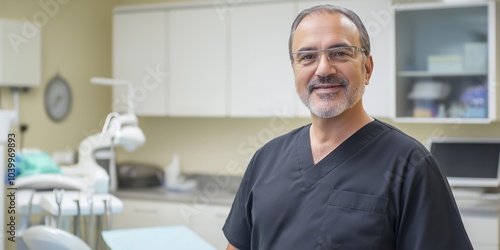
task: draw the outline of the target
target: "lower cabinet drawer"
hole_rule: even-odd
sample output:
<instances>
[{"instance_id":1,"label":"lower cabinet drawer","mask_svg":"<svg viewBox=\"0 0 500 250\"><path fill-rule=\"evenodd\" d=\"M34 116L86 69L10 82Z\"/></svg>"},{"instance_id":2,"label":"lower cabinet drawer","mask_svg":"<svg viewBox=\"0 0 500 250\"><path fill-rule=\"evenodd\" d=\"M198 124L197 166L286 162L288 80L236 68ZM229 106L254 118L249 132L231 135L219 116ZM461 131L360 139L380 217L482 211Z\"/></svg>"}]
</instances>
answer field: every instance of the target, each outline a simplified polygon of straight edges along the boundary
<instances>
[{"instance_id":1,"label":"lower cabinet drawer","mask_svg":"<svg viewBox=\"0 0 500 250\"><path fill-rule=\"evenodd\" d=\"M113 216L113 229L139 228L144 227L166 226L181 225L187 225L187 222L183 218L177 204L175 203L158 202L154 201L132 200L123 200L124 204L124 208L122 213Z\"/></svg>"},{"instance_id":2,"label":"lower cabinet drawer","mask_svg":"<svg viewBox=\"0 0 500 250\"><path fill-rule=\"evenodd\" d=\"M499 250L500 248L500 246L489 246L481 245L473 244L473 246L474 250Z\"/></svg>"},{"instance_id":3,"label":"lower cabinet drawer","mask_svg":"<svg viewBox=\"0 0 500 250\"><path fill-rule=\"evenodd\" d=\"M490 249L489 247L493 247L492 249L497 249L500 244L499 238L500 236L500 225L498 212L492 212L488 211L480 212L463 212L462 210L461 214L464 225L466 230L473 245L478 246L474 249Z\"/></svg>"},{"instance_id":4,"label":"lower cabinet drawer","mask_svg":"<svg viewBox=\"0 0 500 250\"><path fill-rule=\"evenodd\" d=\"M223 206L211 205L199 210L199 214L192 216L189 226L191 230L192 230L206 240L206 241L217 249L226 249L228 242L223 233L222 228L229 214L230 210L230 206Z\"/></svg>"}]
</instances>

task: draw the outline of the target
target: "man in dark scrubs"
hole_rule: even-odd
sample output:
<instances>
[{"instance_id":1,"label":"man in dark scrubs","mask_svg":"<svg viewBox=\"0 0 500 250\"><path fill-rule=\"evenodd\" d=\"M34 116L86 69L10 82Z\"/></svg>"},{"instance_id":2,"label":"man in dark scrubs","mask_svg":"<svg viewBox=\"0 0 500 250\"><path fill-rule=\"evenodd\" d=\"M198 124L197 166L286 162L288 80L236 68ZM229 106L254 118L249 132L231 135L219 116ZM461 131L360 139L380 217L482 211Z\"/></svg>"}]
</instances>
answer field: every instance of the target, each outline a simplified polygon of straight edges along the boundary
<instances>
[{"instance_id":1,"label":"man in dark scrubs","mask_svg":"<svg viewBox=\"0 0 500 250\"><path fill-rule=\"evenodd\" d=\"M373 71L373 63L367 31L357 15L351 11L340 7L326 5L308 9L299 14L292 26L289 46L292 65L295 75L297 92L304 103L311 111L312 123L273 140L257 151L249 164L223 229L225 235L229 242L227 249L280 250L345 249L362 250L376 249L383 250L459 250L472 248L447 181L438 168L435 160L419 142L393 127L369 116L362 106L362 95Z\"/></svg>"}]
</instances>

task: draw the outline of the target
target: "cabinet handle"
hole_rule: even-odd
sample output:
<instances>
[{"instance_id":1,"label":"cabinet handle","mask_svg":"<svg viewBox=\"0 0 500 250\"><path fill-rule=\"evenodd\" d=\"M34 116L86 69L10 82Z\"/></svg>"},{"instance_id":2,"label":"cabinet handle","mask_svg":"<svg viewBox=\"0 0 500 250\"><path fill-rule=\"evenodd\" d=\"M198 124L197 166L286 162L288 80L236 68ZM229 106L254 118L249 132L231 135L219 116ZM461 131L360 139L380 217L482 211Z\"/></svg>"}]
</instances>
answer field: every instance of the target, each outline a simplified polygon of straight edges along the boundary
<instances>
[{"instance_id":1,"label":"cabinet handle","mask_svg":"<svg viewBox=\"0 0 500 250\"><path fill-rule=\"evenodd\" d=\"M158 214L158 210L154 209L146 209L140 208L136 208L135 207L134 212L139 213L157 214Z\"/></svg>"}]
</instances>

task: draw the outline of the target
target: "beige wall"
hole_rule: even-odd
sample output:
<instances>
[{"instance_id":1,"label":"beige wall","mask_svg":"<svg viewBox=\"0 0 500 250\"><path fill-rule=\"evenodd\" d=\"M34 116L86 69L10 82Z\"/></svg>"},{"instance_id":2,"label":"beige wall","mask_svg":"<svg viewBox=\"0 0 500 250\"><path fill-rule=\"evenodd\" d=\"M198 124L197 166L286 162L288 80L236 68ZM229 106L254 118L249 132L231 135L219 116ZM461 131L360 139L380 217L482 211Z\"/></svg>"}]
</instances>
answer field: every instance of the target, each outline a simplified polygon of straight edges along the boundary
<instances>
[{"instance_id":1,"label":"beige wall","mask_svg":"<svg viewBox=\"0 0 500 250\"><path fill-rule=\"evenodd\" d=\"M42 82L40 86L20 95L20 122L26 124L30 127L25 134L24 146L39 148L49 152L61 149L75 149L80 141L86 137L87 131L97 130L101 127L105 116L110 110L110 102L111 88L91 85L89 81L92 76L111 76L111 17L113 1L85 0L72 0L60 1L65 4L51 5L49 14L42 6L42 2L59 3L55 1L26 1L0 0L0 17L20 20L25 19L31 21L42 13L46 13L49 18L45 25L41 27L42 37ZM57 123L51 121L44 110L43 99L44 91L48 81L57 74L66 79L70 85L74 99L70 114L65 120ZM2 88L2 97L1 102L2 108L11 108L10 91L6 88ZM18 129L13 127L12 132L19 133Z\"/></svg>"}]
</instances>

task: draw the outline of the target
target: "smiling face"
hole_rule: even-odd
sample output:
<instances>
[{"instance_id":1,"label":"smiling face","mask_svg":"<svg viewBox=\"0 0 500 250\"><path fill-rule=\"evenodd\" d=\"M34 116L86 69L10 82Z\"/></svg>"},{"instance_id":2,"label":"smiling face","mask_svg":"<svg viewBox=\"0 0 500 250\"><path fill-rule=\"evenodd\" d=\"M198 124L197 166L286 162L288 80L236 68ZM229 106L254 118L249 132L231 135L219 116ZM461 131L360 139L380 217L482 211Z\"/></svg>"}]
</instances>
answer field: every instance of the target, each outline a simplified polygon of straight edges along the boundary
<instances>
[{"instance_id":1,"label":"smiling face","mask_svg":"<svg viewBox=\"0 0 500 250\"><path fill-rule=\"evenodd\" d=\"M361 99L363 95L365 86L368 82L372 71L372 58L363 54L357 50L352 59L339 61L329 59L329 53L320 53L317 63L305 66L297 66L295 59L292 64L294 69L296 86L297 91L302 101L314 115L323 118L332 118L355 106L361 106ZM331 13L322 12L311 14L305 17L297 27L292 39L292 52L315 50L321 50L344 46L350 46L361 47L358 29L350 19L339 13Z\"/></svg>"}]
</instances>

